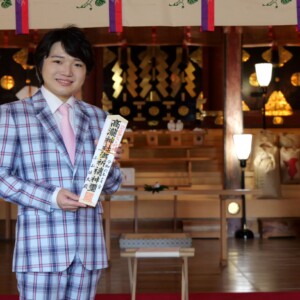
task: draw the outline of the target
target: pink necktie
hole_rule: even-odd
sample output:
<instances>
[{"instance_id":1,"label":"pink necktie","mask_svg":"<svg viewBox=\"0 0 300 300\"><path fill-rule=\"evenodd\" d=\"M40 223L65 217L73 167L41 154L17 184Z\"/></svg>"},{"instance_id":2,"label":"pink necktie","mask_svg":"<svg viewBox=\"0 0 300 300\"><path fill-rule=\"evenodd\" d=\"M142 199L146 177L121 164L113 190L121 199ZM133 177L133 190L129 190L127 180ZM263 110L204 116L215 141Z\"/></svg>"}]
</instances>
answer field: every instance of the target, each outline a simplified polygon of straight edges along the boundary
<instances>
[{"instance_id":1,"label":"pink necktie","mask_svg":"<svg viewBox=\"0 0 300 300\"><path fill-rule=\"evenodd\" d=\"M75 136L69 118L69 111L70 105L67 103L65 103L58 108L60 109L58 109L62 116L61 125L61 133L70 158L72 163L73 164L74 164L75 150Z\"/></svg>"}]
</instances>

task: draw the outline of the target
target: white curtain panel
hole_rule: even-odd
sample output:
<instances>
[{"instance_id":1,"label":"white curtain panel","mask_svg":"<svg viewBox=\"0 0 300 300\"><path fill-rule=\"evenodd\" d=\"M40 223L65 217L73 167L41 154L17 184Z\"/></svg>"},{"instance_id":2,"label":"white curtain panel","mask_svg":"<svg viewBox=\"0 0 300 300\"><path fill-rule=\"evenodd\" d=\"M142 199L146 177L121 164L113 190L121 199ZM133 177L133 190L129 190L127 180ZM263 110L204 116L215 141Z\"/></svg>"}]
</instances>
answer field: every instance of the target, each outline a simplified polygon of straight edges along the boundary
<instances>
[{"instance_id":1,"label":"white curtain panel","mask_svg":"<svg viewBox=\"0 0 300 300\"><path fill-rule=\"evenodd\" d=\"M109 0L98 1L94 0L68 0L58 1L50 0L46 1L40 0L29 0L29 29L43 29L56 28L72 24L83 28L96 27L109 27ZM297 24L297 19L296 0L289 1L271 0L215 0L214 6L215 8L214 14L215 26L252 26L275 25L293 25ZM201 6L202 0L122 0L122 12L123 26L201 26ZM0 6L0 29L15 29L15 1L11 1L11 5L6 5Z\"/></svg>"}]
</instances>

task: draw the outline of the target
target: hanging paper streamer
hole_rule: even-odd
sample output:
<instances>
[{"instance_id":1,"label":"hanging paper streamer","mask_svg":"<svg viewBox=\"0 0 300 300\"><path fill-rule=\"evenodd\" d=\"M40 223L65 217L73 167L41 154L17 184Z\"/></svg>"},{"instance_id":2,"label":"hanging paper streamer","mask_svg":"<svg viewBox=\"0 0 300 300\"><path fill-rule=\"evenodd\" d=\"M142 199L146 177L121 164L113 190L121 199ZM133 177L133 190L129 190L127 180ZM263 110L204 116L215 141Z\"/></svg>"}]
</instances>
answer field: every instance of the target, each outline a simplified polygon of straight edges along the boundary
<instances>
[{"instance_id":1,"label":"hanging paper streamer","mask_svg":"<svg viewBox=\"0 0 300 300\"><path fill-rule=\"evenodd\" d=\"M296 3L297 7L297 30L300 31L300 0L297 0L297 5Z\"/></svg>"},{"instance_id":2,"label":"hanging paper streamer","mask_svg":"<svg viewBox=\"0 0 300 300\"><path fill-rule=\"evenodd\" d=\"M16 34L27 34L29 33L29 29L28 10L28 0L16 0L15 2L16 22Z\"/></svg>"},{"instance_id":3,"label":"hanging paper streamer","mask_svg":"<svg viewBox=\"0 0 300 300\"><path fill-rule=\"evenodd\" d=\"M109 3L109 18L110 32L121 32L123 31L122 22L122 0L110 0Z\"/></svg>"},{"instance_id":4,"label":"hanging paper streamer","mask_svg":"<svg viewBox=\"0 0 300 300\"><path fill-rule=\"evenodd\" d=\"M202 26L202 31L214 31L214 0L202 0L202 18L201 22Z\"/></svg>"}]
</instances>

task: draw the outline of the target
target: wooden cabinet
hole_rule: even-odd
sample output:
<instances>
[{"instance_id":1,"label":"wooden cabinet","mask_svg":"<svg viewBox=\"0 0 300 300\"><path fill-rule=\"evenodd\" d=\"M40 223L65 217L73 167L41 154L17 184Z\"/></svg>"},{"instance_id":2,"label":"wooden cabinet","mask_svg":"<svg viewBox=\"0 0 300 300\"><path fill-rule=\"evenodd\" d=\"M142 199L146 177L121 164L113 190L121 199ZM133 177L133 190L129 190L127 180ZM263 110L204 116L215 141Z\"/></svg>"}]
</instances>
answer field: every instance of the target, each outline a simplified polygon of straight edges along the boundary
<instances>
[{"instance_id":1,"label":"wooden cabinet","mask_svg":"<svg viewBox=\"0 0 300 300\"><path fill-rule=\"evenodd\" d=\"M220 159L222 161L222 155L217 145L206 141L208 134L206 131L180 131L176 132L166 131L138 131L136 132L126 132L123 141L124 154L121 163L121 167L130 167L135 169L135 179L136 185L153 184L157 181L162 184L174 186L190 186L198 183L197 177L197 173L208 171L221 171Z\"/></svg>"}]
</instances>

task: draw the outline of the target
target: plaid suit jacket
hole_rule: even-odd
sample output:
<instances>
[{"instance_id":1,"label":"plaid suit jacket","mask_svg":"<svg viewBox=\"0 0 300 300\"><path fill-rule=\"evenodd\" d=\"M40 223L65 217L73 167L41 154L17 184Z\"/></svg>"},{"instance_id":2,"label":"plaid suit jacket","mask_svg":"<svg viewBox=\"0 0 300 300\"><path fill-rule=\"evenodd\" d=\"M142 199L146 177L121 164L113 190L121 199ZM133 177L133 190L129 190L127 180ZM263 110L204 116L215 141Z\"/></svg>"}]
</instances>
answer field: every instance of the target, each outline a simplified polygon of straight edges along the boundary
<instances>
[{"instance_id":1,"label":"plaid suit jacket","mask_svg":"<svg viewBox=\"0 0 300 300\"><path fill-rule=\"evenodd\" d=\"M41 92L39 90L33 97L0 106L0 197L18 205L18 213L16 231L16 243L14 255L13 270L17 272L55 272L64 270L70 265L77 251L84 266L89 270L107 268L107 259L102 226L102 207L100 201L96 208L82 208L75 213L54 209L51 205L51 198L56 187L63 187L79 195L83 186L95 149L95 139L99 139L100 134L107 114L98 108L77 99L74 106L76 134L76 151L74 167L70 160L61 135L54 118ZM119 168L112 166L102 192L108 194L115 192L121 183L121 173Z\"/></svg>"}]
</instances>

